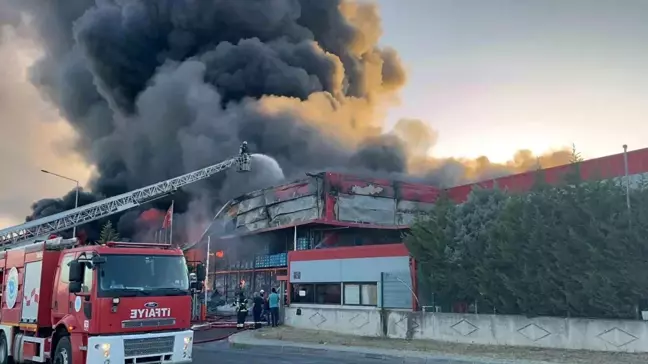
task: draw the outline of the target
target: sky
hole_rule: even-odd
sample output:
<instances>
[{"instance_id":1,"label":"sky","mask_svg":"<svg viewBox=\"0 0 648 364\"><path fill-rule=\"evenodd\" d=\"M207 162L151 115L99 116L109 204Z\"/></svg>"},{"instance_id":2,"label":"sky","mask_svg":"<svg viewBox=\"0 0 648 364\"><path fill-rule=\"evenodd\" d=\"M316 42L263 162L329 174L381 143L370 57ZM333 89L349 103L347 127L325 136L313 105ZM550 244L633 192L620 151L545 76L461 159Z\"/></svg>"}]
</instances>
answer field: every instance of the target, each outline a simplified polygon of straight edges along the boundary
<instances>
[{"instance_id":1,"label":"sky","mask_svg":"<svg viewBox=\"0 0 648 364\"><path fill-rule=\"evenodd\" d=\"M475 157L484 154L494 161L505 161L516 149L527 148L537 153L574 144L585 157L595 157L622 152L622 145L627 144L630 150L648 147L648 55L648 0L379 0L384 28L383 44L395 47L408 67L409 79L402 93L402 105L390 112L390 120L394 121L401 117L415 117L428 121L440 134L434 152L435 156L454 156Z\"/></svg>"},{"instance_id":2,"label":"sky","mask_svg":"<svg viewBox=\"0 0 648 364\"><path fill-rule=\"evenodd\" d=\"M401 94L401 104L391 110L388 116L388 127L401 118L417 118L427 121L440 135L432 153L439 157L475 157L485 155L495 162L508 161L516 150L526 148L538 154L574 144L584 157L595 157L622 152L622 144L628 144L630 150L648 147L648 43L648 0L373 0L380 5L384 33L380 43L396 49L406 65L409 79ZM86 182L92 172L66 145L72 145L72 131L49 104L41 100L37 91L27 81L26 67L38 57L38 47L26 40L0 39L0 56L4 61L0 77L13 85L11 93L0 94L0 133L3 137L0 152L13 157L3 159L3 170L10 175L0 180L0 190L13 192L0 196L0 205L24 200L24 210L0 211L0 227L20 222L28 214L30 202L46 197L59 196L71 189L70 182L42 174L39 170L55 168L55 172ZM39 153L20 154L22 148L32 148ZM8 123L9 118L19 118L22 123ZM28 102L29 110L20 109Z\"/></svg>"},{"instance_id":3,"label":"sky","mask_svg":"<svg viewBox=\"0 0 648 364\"><path fill-rule=\"evenodd\" d=\"M0 145L1 165L4 177L0 179L0 228L20 223L29 214L31 203L42 198L60 196L74 188L75 183L41 173L41 169L47 169L53 172L79 180L82 184L90 177L92 171L72 149L74 134L73 130L59 115L58 111L50 104L42 100L38 90L27 81L28 75L27 69L41 54L39 47L25 38L16 37L12 30L0 32L0 58L2 62L0 69L0 78L3 87L0 87L0 135L2 139ZM17 210L15 206L24 206ZM23 153L28 148L31 152Z\"/></svg>"}]
</instances>

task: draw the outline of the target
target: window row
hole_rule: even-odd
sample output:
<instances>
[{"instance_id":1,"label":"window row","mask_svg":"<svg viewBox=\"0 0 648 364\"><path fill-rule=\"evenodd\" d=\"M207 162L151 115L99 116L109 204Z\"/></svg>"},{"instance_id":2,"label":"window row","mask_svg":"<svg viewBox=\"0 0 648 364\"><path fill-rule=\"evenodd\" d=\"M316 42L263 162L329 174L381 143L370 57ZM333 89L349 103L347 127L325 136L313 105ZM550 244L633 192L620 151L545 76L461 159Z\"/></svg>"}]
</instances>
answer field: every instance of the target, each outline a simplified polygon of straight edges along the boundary
<instances>
[{"instance_id":1,"label":"window row","mask_svg":"<svg viewBox=\"0 0 648 364\"><path fill-rule=\"evenodd\" d=\"M319 283L315 284L292 284L291 303L311 304L352 305L373 306L377 306L378 300L378 292L376 283Z\"/></svg>"}]
</instances>

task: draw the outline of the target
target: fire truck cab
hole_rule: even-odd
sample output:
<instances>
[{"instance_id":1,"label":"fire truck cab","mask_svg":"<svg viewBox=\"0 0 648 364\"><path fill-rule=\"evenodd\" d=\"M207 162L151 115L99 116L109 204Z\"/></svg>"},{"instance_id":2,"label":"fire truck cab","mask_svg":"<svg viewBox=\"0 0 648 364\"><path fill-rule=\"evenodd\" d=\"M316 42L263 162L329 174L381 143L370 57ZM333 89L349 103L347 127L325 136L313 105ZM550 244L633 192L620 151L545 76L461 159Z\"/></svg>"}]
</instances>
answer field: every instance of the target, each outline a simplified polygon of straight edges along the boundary
<instances>
[{"instance_id":1,"label":"fire truck cab","mask_svg":"<svg viewBox=\"0 0 648 364\"><path fill-rule=\"evenodd\" d=\"M160 244L118 243L76 246L74 240L58 238L0 252L0 278L2 282L2 295L0 317L0 363L49 362L65 364L156 363L190 363L192 359L193 332L190 327L191 300L186 262L182 251Z\"/></svg>"}]
</instances>

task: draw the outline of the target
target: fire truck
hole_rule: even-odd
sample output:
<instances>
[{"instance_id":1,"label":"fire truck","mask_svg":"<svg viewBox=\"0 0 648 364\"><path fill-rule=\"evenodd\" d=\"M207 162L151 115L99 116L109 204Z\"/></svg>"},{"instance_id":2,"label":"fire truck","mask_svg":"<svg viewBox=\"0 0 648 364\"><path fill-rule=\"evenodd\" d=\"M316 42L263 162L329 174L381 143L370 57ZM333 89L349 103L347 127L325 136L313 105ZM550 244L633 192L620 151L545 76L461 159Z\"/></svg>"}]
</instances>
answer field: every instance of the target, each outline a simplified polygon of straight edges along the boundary
<instances>
[{"instance_id":1,"label":"fire truck","mask_svg":"<svg viewBox=\"0 0 648 364\"><path fill-rule=\"evenodd\" d=\"M206 178L235 166L238 172L249 172L251 163L245 142L238 155L218 164L118 196L0 231L0 276L2 291L0 315L0 364L29 362L62 364L159 363L188 363L192 361L193 332L191 328L191 302L189 277L183 251L166 244L109 242L105 244L79 245L77 239L49 238L55 233L126 210L168 195L183 186ZM204 281L204 270L199 270L197 281Z\"/></svg>"}]
</instances>

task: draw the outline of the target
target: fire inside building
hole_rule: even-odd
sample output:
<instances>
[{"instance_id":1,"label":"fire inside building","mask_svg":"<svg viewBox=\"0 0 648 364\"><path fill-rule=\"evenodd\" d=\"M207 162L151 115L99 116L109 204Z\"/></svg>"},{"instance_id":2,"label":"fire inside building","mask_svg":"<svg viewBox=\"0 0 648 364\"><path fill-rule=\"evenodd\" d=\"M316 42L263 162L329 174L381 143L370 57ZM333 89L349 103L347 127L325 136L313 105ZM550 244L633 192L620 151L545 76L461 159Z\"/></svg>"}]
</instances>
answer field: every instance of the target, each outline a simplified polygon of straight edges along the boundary
<instances>
[{"instance_id":1,"label":"fire inside building","mask_svg":"<svg viewBox=\"0 0 648 364\"><path fill-rule=\"evenodd\" d=\"M286 302L296 304L371 306L386 308L420 309L415 264L402 241L402 236L418 214L429 210L442 192L436 187L384 179L361 178L343 174L326 172L318 174L309 174L303 179L279 186L251 192L232 201L217 215L204 237L210 240L209 285L224 301L231 301L241 288L250 292L281 287L286 295ZM631 186L648 171L648 148L581 162L580 169L583 179L605 179L627 177ZM475 186L521 192L529 190L538 177L534 172L529 172L452 188L445 191L456 203L463 203ZM547 183L557 183L568 170L569 165L544 170ZM205 244L199 244L191 253L190 260L205 261Z\"/></svg>"}]
</instances>

